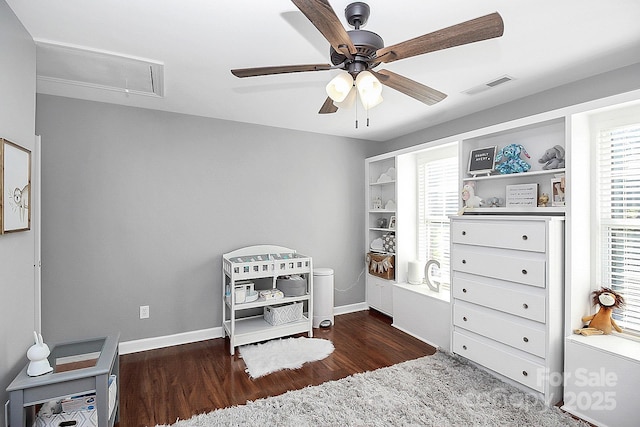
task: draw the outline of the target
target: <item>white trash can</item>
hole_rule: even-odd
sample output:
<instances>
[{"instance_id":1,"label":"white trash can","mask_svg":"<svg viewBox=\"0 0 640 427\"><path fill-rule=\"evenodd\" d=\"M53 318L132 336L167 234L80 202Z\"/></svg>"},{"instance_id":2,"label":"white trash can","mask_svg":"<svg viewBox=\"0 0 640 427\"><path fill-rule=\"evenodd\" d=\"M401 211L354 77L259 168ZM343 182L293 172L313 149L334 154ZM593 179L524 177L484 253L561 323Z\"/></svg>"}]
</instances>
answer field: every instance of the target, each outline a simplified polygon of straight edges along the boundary
<instances>
[{"instance_id":1,"label":"white trash can","mask_svg":"<svg viewBox=\"0 0 640 427\"><path fill-rule=\"evenodd\" d=\"M334 271L330 268L313 268L313 328L328 327L334 324L334 316L333 312L334 306Z\"/></svg>"}]
</instances>

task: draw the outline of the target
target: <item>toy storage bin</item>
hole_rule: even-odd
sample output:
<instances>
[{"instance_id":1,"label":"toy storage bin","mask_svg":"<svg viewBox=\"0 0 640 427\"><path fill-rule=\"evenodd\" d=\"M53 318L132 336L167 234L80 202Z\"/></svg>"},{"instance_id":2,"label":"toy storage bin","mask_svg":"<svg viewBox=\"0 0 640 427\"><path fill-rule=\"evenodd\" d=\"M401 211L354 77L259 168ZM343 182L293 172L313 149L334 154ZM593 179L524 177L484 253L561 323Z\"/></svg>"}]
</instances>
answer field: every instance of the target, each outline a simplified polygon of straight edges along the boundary
<instances>
[{"instance_id":1,"label":"toy storage bin","mask_svg":"<svg viewBox=\"0 0 640 427\"><path fill-rule=\"evenodd\" d=\"M303 302L296 302L296 303L268 306L264 306L264 319L270 324L274 326L297 321L303 318Z\"/></svg>"},{"instance_id":2,"label":"toy storage bin","mask_svg":"<svg viewBox=\"0 0 640 427\"><path fill-rule=\"evenodd\" d=\"M393 254L384 254L378 253L370 252L367 254L367 258L368 268L369 274L388 280L393 280L395 276L394 270L395 258Z\"/></svg>"},{"instance_id":3,"label":"toy storage bin","mask_svg":"<svg viewBox=\"0 0 640 427\"><path fill-rule=\"evenodd\" d=\"M289 297L302 296L306 294L307 290L307 281L305 277L297 275L293 275L291 276L284 276L276 278L276 288L283 292L285 297Z\"/></svg>"}]
</instances>

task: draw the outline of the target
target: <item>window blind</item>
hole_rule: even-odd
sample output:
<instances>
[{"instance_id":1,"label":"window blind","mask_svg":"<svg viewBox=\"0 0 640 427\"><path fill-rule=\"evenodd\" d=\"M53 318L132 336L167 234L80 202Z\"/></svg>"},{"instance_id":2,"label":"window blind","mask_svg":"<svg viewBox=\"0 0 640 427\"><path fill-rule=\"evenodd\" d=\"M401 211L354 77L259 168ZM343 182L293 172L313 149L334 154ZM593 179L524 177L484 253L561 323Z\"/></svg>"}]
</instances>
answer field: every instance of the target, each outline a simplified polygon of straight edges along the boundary
<instances>
[{"instance_id":1,"label":"window blind","mask_svg":"<svg viewBox=\"0 0 640 427\"><path fill-rule=\"evenodd\" d=\"M450 258L449 215L455 214L459 208L458 173L458 166L457 151L449 149L446 153L447 157L432 159L437 156L424 156L418 159L418 259L423 261L436 260L441 264L438 272L433 272L432 281L439 282L442 290L448 290L450 283Z\"/></svg>"},{"instance_id":2,"label":"window blind","mask_svg":"<svg viewBox=\"0 0 640 427\"><path fill-rule=\"evenodd\" d=\"M613 317L618 325L627 333L640 335L640 123L632 125L600 130L598 136L596 153L597 157L597 217L600 236L599 253L601 280L600 286L609 287L618 292L624 297L626 304L622 309L614 311Z\"/></svg>"}]
</instances>

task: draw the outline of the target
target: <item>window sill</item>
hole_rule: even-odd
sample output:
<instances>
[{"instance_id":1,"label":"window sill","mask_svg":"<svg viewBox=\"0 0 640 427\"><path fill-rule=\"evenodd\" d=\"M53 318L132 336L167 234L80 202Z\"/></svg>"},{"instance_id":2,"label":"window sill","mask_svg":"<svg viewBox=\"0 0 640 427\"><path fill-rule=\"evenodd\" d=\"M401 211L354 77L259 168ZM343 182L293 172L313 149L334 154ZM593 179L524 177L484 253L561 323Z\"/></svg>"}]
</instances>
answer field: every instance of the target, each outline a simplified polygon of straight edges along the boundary
<instances>
[{"instance_id":1,"label":"window sill","mask_svg":"<svg viewBox=\"0 0 640 427\"><path fill-rule=\"evenodd\" d=\"M635 340L629 339L614 335L600 335L584 336L575 334L567 337L567 342L573 342L582 345L594 348L606 353L625 358L636 363L640 362L640 342Z\"/></svg>"},{"instance_id":2,"label":"window sill","mask_svg":"<svg viewBox=\"0 0 640 427\"><path fill-rule=\"evenodd\" d=\"M415 285L407 283L397 283L393 286L423 295L431 298L439 300L446 303L450 303L450 292L446 291L436 292L432 290L425 284Z\"/></svg>"}]
</instances>

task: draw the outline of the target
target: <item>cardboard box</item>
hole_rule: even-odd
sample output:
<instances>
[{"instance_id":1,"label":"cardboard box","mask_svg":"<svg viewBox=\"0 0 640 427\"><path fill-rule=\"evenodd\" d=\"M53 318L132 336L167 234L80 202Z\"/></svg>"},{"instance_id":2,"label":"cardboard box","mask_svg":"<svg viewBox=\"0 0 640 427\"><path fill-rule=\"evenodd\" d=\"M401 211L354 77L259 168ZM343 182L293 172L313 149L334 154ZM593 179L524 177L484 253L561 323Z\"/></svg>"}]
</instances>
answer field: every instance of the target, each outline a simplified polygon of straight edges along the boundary
<instances>
[{"instance_id":1,"label":"cardboard box","mask_svg":"<svg viewBox=\"0 0 640 427\"><path fill-rule=\"evenodd\" d=\"M40 416L36 417L33 427L57 427L67 425L75 427L98 427L97 412L95 409L90 411L80 411L68 413L62 413L49 416Z\"/></svg>"}]
</instances>

